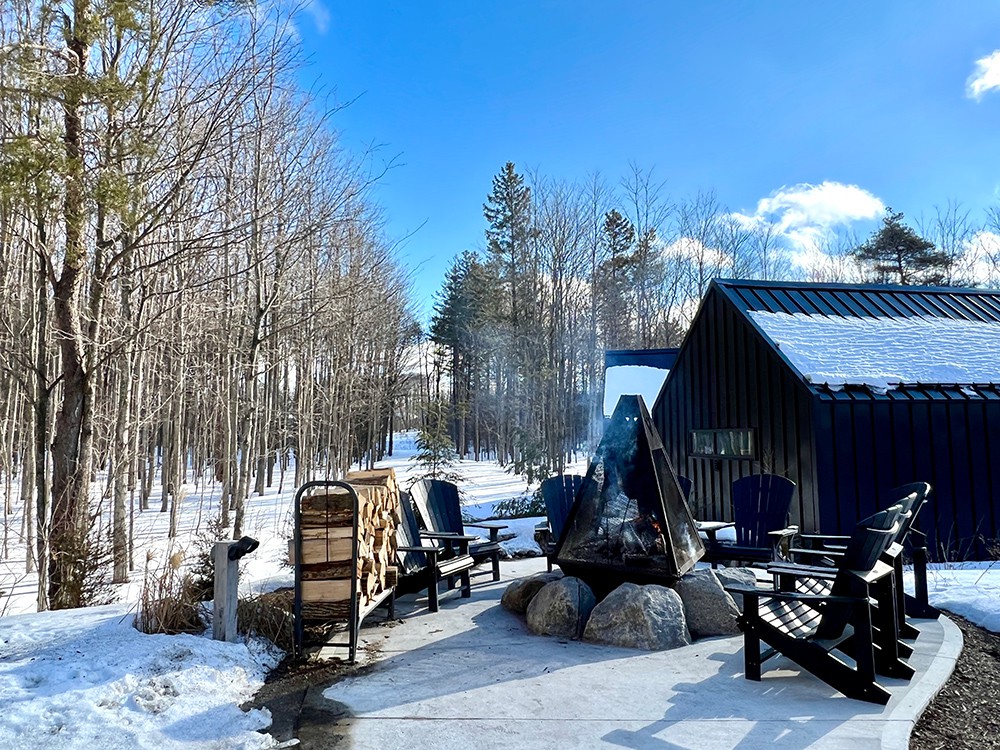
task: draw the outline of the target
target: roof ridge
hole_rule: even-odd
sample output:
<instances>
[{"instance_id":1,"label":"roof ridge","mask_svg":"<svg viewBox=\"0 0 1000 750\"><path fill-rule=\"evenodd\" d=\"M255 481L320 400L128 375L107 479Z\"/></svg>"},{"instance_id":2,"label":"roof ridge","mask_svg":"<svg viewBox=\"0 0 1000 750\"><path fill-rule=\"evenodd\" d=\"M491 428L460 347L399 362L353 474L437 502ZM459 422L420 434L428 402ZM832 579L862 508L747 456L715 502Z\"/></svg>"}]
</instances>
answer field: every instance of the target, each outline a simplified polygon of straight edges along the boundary
<instances>
[{"instance_id":1,"label":"roof ridge","mask_svg":"<svg viewBox=\"0 0 1000 750\"><path fill-rule=\"evenodd\" d=\"M904 293L981 295L1000 296L1000 289L973 287L928 286L866 283L797 281L728 278L715 278L712 282L723 287L742 287L768 289L780 289L784 288L795 289L852 291L887 291Z\"/></svg>"}]
</instances>

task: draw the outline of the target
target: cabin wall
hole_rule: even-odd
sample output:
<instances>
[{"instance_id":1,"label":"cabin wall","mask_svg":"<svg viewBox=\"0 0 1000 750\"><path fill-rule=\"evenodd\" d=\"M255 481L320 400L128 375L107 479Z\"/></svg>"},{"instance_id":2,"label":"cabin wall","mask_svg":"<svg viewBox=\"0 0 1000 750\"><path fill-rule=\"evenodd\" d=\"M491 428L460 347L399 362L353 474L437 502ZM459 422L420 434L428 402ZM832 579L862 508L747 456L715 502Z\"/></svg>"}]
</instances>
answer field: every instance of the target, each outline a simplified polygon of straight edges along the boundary
<instances>
[{"instance_id":1,"label":"cabin wall","mask_svg":"<svg viewBox=\"0 0 1000 750\"><path fill-rule=\"evenodd\" d=\"M731 484L737 479L755 473L774 473L786 476L797 484L790 520L808 532L819 528L819 509L812 428L814 396L749 323L722 294L713 288L707 295L655 405L652 416L676 471L693 480L692 511L699 519L731 520ZM714 459L691 456L690 430L723 428L753 428L755 448L753 460L732 458Z\"/></svg>"},{"instance_id":2,"label":"cabin wall","mask_svg":"<svg viewBox=\"0 0 1000 750\"><path fill-rule=\"evenodd\" d=\"M980 399L955 399L934 391L904 394L891 391L884 396L875 397L839 392L816 403L818 474L820 487L821 529L827 533L849 533L855 523L885 506L891 488L914 481L929 481L933 490L931 502L922 509L917 526L928 534L928 546L935 559L962 559L973 556L983 559L987 552L984 541L1000 538L1000 489L993 479L1000 479L1000 401Z\"/></svg>"}]
</instances>

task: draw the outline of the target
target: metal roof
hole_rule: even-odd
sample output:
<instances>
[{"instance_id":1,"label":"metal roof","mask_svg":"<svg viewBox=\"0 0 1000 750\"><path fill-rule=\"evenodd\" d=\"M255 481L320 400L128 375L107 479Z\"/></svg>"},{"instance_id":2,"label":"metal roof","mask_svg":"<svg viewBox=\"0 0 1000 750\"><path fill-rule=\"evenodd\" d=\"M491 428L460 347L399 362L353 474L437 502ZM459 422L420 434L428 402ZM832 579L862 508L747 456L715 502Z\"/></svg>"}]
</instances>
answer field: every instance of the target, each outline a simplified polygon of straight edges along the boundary
<instances>
[{"instance_id":1,"label":"metal roof","mask_svg":"<svg viewBox=\"0 0 1000 750\"><path fill-rule=\"evenodd\" d=\"M714 284L740 309L746 312L755 311L848 317L871 317L904 318L917 316L1000 323L1000 291L963 288L764 281L744 280L714 280Z\"/></svg>"},{"instance_id":2,"label":"metal roof","mask_svg":"<svg viewBox=\"0 0 1000 750\"><path fill-rule=\"evenodd\" d=\"M669 370L676 360L679 349L675 348L657 348L651 349L609 350L605 351L605 367L619 366L624 365L643 366Z\"/></svg>"},{"instance_id":3,"label":"metal roof","mask_svg":"<svg viewBox=\"0 0 1000 750\"><path fill-rule=\"evenodd\" d=\"M716 279L712 283L747 319L792 370L797 370L763 330L751 319L750 312L761 312L818 315L829 317L886 318L932 317L1000 324L1000 291L964 288L772 281ZM1000 400L1000 384L906 384L886 390L863 385L828 386L803 379L804 383L823 400L884 400L927 401Z\"/></svg>"},{"instance_id":4,"label":"metal roof","mask_svg":"<svg viewBox=\"0 0 1000 750\"><path fill-rule=\"evenodd\" d=\"M835 401L850 401L854 400L877 401L1000 401L1000 385L990 384L955 385L915 384L907 384L886 390L872 388L868 386L852 384L839 388L823 384L816 384L812 387L822 400Z\"/></svg>"}]
</instances>

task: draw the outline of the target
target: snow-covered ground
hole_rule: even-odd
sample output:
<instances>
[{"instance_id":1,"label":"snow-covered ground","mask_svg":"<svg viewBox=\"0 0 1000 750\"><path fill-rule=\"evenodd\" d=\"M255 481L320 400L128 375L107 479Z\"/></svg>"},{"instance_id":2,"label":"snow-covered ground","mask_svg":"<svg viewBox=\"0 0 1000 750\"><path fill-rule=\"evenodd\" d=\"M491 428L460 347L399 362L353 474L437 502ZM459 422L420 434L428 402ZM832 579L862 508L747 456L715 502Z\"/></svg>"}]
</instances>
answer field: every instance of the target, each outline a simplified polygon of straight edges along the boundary
<instances>
[{"instance_id":1,"label":"snow-covered ground","mask_svg":"<svg viewBox=\"0 0 1000 750\"><path fill-rule=\"evenodd\" d=\"M24 574L24 546L11 545L11 557L0 565L0 691L0 748L5 748L184 747L241 748L266 747L270 737L255 731L270 724L267 712L242 713L237 706L252 696L280 654L258 641L227 645L203 636L148 636L132 628L132 610L139 594L144 564L156 570L176 549L191 549L218 511L218 487L189 486L181 509L180 538L167 541L168 515L154 510L136 515L136 562L140 565L131 583L117 587L118 604L84 610L33 614L35 578ZM242 562L241 590L246 594L292 585L292 570L284 565L294 491L287 476L284 484L249 500L246 533L261 541L261 547ZM932 602L1000 633L1000 563L967 563L935 566L928 575ZM458 465L468 516L481 519L493 516L495 503L528 493L534 489L492 462L463 461ZM404 488L419 472L410 459L415 450L412 434L397 436L395 456L382 465L394 467ZM508 530L517 536L504 544L509 553L540 552L532 539L537 518L508 520ZM583 455L568 470L583 473L587 463ZM20 519L12 518L10 529L16 529Z\"/></svg>"}]
</instances>

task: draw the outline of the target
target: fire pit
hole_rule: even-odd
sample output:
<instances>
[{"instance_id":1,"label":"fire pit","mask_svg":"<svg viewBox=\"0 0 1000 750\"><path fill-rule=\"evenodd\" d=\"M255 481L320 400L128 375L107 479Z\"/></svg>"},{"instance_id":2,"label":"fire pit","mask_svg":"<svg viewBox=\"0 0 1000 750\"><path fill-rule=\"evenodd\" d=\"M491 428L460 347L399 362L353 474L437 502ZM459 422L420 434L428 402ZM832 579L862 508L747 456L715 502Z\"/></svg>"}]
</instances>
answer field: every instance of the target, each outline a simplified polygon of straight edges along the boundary
<instances>
[{"instance_id":1,"label":"fire pit","mask_svg":"<svg viewBox=\"0 0 1000 750\"><path fill-rule=\"evenodd\" d=\"M557 548L556 561L566 574L584 579L600 597L624 582L671 584L692 568L704 553L704 548L672 467L641 396L627 395L621 397L571 508Z\"/></svg>"}]
</instances>

